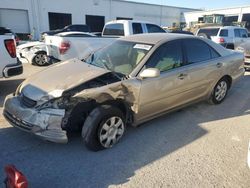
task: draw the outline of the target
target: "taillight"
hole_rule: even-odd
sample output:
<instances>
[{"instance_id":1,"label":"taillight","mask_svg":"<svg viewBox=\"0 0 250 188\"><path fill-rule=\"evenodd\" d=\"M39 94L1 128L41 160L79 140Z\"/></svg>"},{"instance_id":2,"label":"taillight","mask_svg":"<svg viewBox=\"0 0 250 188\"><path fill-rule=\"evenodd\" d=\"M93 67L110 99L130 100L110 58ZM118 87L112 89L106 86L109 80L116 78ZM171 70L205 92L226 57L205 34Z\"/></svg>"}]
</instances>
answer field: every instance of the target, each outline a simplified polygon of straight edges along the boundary
<instances>
[{"instance_id":1,"label":"taillight","mask_svg":"<svg viewBox=\"0 0 250 188\"><path fill-rule=\"evenodd\" d=\"M225 39L223 38L218 38L218 42L220 43L224 43L225 41Z\"/></svg>"},{"instance_id":2,"label":"taillight","mask_svg":"<svg viewBox=\"0 0 250 188\"><path fill-rule=\"evenodd\" d=\"M8 40L4 40L5 45L6 49L11 57L14 58L16 58L16 48L15 41L12 39L6 39Z\"/></svg>"},{"instance_id":3,"label":"taillight","mask_svg":"<svg viewBox=\"0 0 250 188\"><path fill-rule=\"evenodd\" d=\"M68 42L62 42L59 47L59 50L60 54L64 54L68 51L66 50L69 50L70 46L70 43Z\"/></svg>"}]
</instances>

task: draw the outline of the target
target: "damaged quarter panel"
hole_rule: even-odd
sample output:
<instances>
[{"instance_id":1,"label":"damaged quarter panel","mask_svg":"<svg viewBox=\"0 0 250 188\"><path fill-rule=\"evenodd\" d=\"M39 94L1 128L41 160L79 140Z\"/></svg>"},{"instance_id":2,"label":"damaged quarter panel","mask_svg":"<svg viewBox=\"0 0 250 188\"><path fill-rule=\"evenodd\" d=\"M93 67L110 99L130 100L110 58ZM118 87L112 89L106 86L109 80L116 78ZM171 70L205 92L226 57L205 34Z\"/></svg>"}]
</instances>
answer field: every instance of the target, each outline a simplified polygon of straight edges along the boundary
<instances>
[{"instance_id":1,"label":"damaged quarter panel","mask_svg":"<svg viewBox=\"0 0 250 188\"><path fill-rule=\"evenodd\" d=\"M122 103L126 109L125 114L127 117L128 122L130 118L133 118L133 114L138 112L138 104L141 81L135 78L128 79L119 77L115 74L110 72L101 76L75 87L65 91L63 94L65 96L71 96L70 100L70 104L66 110L66 114L63 121L62 127L67 130L78 131L82 126L86 117L90 111L94 108L99 105L111 103L114 104Z\"/></svg>"}]
</instances>

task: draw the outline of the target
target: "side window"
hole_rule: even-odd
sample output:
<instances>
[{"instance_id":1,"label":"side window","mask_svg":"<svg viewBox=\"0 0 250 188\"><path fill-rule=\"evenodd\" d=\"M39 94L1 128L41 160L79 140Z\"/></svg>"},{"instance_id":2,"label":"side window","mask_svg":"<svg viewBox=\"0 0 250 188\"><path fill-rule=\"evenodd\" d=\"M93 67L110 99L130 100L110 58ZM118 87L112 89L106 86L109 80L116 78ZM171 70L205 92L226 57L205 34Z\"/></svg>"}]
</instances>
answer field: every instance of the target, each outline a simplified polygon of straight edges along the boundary
<instances>
[{"instance_id":1,"label":"side window","mask_svg":"<svg viewBox=\"0 0 250 188\"><path fill-rule=\"evenodd\" d=\"M210 51L211 57L212 59L220 57L219 53L214 50L214 49L210 47Z\"/></svg>"},{"instance_id":2,"label":"side window","mask_svg":"<svg viewBox=\"0 0 250 188\"><path fill-rule=\"evenodd\" d=\"M228 37L228 30L227 29L223 29L220 31L220 35L218 36L224 37Z\"/></svg>"},{"instance_id":3,"label":"side window","mask_svg":"<svg viewBox=\"0 0 250 188\"><path fill-rule=\"evenodd\" d=\"M132 23L133 33L134 34L138 34L143 33L143 32L142 28L141 23Z\"/></svg>"},{"instance_id":4,"label":"side window","mask_svg":"<svg viewBox=\"0 0 250 188\"><path fill-rule=\"evenodd\" d=\"M124 36L124 28L123 24L109 24L108 26L107 24L104 30L104 35L108 35L119 36Z\"/></svg>"},{"instance_id":5,"label":"side window","mask_svg":"<svg viewBox=\"0 0 250 188\"><path fill-rule=\"evenodd\" d=\"M241 38L247 38L248 36L248 34L246 30L244 29L240 29L240 34Z\"/></svg>"},{"instance_id":6,"label":"side window","mask_svg":"<svg viewBox=\"0 0 250 188\"><path fill-rule=\"evenodd\" d=\"M241 38L240 37L240 33L239 29L234 29L234 31L235 37Z\"/></svg>"},{"instance_id":7,"label":"side window","mask_svg":"<svg viewBox=\"0 0 250 188\"><path fill-rule=\"evenodd\" d=\"M146 64L146 68L157 68L162 72L166 71L182 66L183 58L182 52L182 48L181 41L179 40L177 41L172 41L164 44L157 49Z\"/></svg>"},{"instance_id":8,"label":"side window","mask_svg":"<svg viewBox=\"0 0 250 188\"><path fill-rule=\"evenodd\" d=\"M213 58L212 57L211 50L214 50L210 47L204 42L200 40L196 39L186 39L185 41L184 39L184 44L186 52L187 62L187 64L190 64L199 62L208 60ZM217 56L215 54L213 55ZM215 53L215 51L213 52Z\"/></svg>"},{"instance_id":9,"label":"side window","mask_svg":"<svg viewBox=\"0 0 250 188\"><path fill-rule=\"evenodd\" d=\"M152 24L146 24L146 26L149 34L150 33L165 33L165 30L164 30L160 27L156 25Z\"/></svg>"}]
</instances>

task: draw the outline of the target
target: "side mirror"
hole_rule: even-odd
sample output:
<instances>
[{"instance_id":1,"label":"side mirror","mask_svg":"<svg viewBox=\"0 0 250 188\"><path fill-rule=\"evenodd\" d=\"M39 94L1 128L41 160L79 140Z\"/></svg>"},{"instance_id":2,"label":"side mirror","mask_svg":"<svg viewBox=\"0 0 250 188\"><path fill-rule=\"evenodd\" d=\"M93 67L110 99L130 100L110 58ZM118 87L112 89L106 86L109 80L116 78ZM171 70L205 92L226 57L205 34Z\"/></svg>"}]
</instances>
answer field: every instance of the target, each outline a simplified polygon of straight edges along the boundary
<instances>
[{"instance_id":1,"label":"side mirror","mask_svg":"<svg viewBox=\"0 0 250 188\"><path fill-rule=\"evenodd\" d=\"M140 78L155 78L160 76L160 72L159 69L155 68L149 68L144 70L139 74Z\"/></svg>"}]
</instances>

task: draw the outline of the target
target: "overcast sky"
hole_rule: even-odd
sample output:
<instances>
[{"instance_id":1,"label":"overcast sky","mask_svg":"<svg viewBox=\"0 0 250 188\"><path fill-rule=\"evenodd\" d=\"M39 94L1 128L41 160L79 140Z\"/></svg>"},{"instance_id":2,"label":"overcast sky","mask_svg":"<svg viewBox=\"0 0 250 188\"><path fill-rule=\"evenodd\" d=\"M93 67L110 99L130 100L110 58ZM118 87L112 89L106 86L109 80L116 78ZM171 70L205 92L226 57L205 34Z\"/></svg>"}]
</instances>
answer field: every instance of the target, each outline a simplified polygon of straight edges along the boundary
<instances>
[{"instance_id":1,"label":"overcast sky","mask_svg":"<svg viewBox=\"0 0 250 188\"><path fill-rule=\"evenodd\" d=\"M222 8L238 6L246 5L250 5L250 0L128 0L130 1L134 1L147 3L156 4L162 4L172 6L186 7L193 8L211 9L218 8Z\"/></svg>"}]
</instances>

